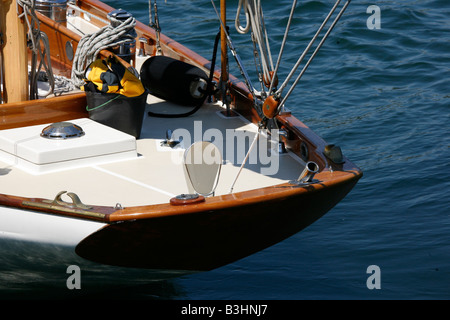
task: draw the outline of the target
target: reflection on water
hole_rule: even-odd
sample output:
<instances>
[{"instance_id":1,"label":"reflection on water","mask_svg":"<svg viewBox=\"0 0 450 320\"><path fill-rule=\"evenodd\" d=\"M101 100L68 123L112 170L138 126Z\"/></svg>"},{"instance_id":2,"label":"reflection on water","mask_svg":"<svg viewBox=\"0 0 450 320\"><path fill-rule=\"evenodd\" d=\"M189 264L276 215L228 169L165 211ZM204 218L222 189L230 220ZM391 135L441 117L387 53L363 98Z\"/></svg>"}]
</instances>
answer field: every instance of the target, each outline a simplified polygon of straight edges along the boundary
<instances>
[{"instance_id":1,"label":"reflection on water","mask_svg":"<svg viewBox=\"0 0 450 320\"><path fill-rule=\"evenodd\" d=\"M38 244L13 240L3 240L0 249L0 299L66 299L70 298L89 299L93 298L98 299L109 298L132 299L138 297L148 299L175 299L182 298L184 294L182 289L174 284L173 280L167 274L163 275L156 271L125 268L119 268L94 264L79 257L74 253L73 248L59 247L47 244ZM74 265L79 267L79 279L80 289L69 289L67 282L72 283L74 272L67 268Z\"/></svg>"}]
</instances>

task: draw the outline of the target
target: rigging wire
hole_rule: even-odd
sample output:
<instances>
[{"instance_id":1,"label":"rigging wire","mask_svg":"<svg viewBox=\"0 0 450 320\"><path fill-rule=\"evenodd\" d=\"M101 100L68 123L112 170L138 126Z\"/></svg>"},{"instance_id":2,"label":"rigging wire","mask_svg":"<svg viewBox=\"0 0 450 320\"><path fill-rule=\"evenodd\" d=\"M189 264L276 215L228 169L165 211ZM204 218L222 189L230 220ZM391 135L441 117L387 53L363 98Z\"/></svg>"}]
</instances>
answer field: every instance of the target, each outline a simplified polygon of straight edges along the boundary
<instances>
[{"instance_id":1,"label":"rigging wire","mask_svg":"<svg viewBox=\"0 0 450 320\"><path fill-rule=\"evenodd\" d=\"M17 0L16 4L16 8L19 18L24 18L28 28L28 45L32 52L30 79L30 99L38 99L37 81L41 75L40 69L44 68L44 72L50 84L50 89L46 95L50 94L54 91L55 81L52 70L51 64L49 42L47 35L43 32L40 31L39 21L35 12L35 0ZM19 11L19 5L23 10L22 14ZM43 43L44 49L41 48L41 41ZM39 66L37 66L38 59L39 57Z\"/></svg>"},{"instance_id":2,"label":"rigging wire","mask_svg":"<svg viewBox=\"0 0 450 320\"><path fill-rule=\"evenodd\" d=\"M305 49L288 75L283 83L279 88L277 92L279 94L281 94L294 74L308 52L320 34L332 15L339 4L341 0L337 0L336 2L326 17Z\"/></svg>"},{"instance_id":3,"label":"rigging wire","mask_svg":"<svg viewBox=\"0 0 450 320\"><path fill-rule=\"evenodd\" d=\"M288 92L283 98L280 103L280 106L282 106L288 98L296 86L310 64L314 58L333 29L337 23L348 6L351 0L347 0L347 1L343 6L332 23L312 54L300 73L288 91ZM341 1L339 0L335 3L337 4ZM334 13L334 6L332 10Z\"/></svg>"},{"instance_id":4,"label":"rigging wire","mask_svg":"<svg viewBox=\"0 0 450 320\"><path fill-rule=\"evenodd\" d=\"M351 0L347 1L340 10L332 23L311 55L303 68L289 89L287 94L282 98L282 94L288 84L289 83L307 54L333 15L342 0L337 0L311 40L300 56L284 81L277 89L277 75L286 43L293 16L297 5L297 0L294 0L292 5L277 61L274 69L271 59L269 42L260 0L239 0L235 23L236 30L242 34L252 31L252 40L256 41L258 44L262 61L263 76L269 79L268 92L267 94L272 101L269 103L278 103L277 111L274 114L276 115L292 92L329 35L344 12L349 4ZM244 28L241 24L240 19L242 10L245 10L246 24ZM257 54L254 49L255 61ZM271 69L275 71L269 71L269 65ZM260 96L264 98L266 94Z\"/></svg>"},{"instance_id":5,"label":"rigging wire","mask_svg":"<svg viewBox=\"0 0 450 320\"><path fill-rule=\"evenodd\" d=\"M211 0L211 2L218 18L222 27L225 32L227 43L230 50L238 65L238 67L242 76L244 77L245 83L250 92L254 95L258 95L256 90L254 88L251 81L249 76L244 67L242 61L235 48L228 31L221 19L218 11L215 5L213 0Z\"/></svg>"},{"instance_id":6,"label":"rigging wire","mask_svg":"<svg viewBox=\"0 0 450 320\"><path fill-rule=\"evenodd\" d=\"M234 187L239 177L241 172L247 161L252 150L256 144L256 143L258 140L261 133L261 128L258 128L258 129L257 133L256 133L252 143L249 148L245 157L239 169L237 174L234 179L229 192L230 194L233 193Z\"/></svg>"},{"instance_id":7,"label":"rigging wire","mask_svg":"<svg viewBox=\"0 0 450 320\"><path fill-rule=\"evenodd\" d=\"M283 38L280 49L275 67L273 74L274 75L271 80L268 92L271 93L275 83L276 76L278 72L279 67L281 63L281 59L284 52L285 45L287 41L288 34L292 23L292 19L297 5L297 0L294 0L292 5L291 10Z\"/></svg>"},{"instance_id":8,"label":"rigging wire","mask_svg":"<svg viewBox=\"0 0 450 320\"><path fill-rule=\"evenodd\" d=\"M265 26L264 16L260 0L240 0L238 6L235 22L235 26L238 33L243 34L248 33L249 30L252 30L252 38L254 42L256 42L259 48L260 56L260 61L265 79L270 79L270 71L273 70L273 64L267 30ZM245 28L241 27L239 15L242 9L244 7L247 23Z\"/></svg>"},{"instance_id":9,"label":"rigging wire","mask_svg":"<svg viewBox=\"0 0 450 320\"><path fill-rule=\"evenodd\" d=\"M151 0L148 0L149 14L149 27L153 28L155 30L156 36L156 55L162 55L162 51L160 43L160 36L161 30L159 22L158 11L156 0L154 0L153 9L154 13L153 17L152 11L152 7Z\"/></svg>"},{"instance_id":10,"label":"rigging wire","mask_svg":"<svg viewBox=\"0 0 450 320\"><path fill-rule=\"evenodd\" d=\"M267 126L267 121L273 119L279 113L285 102L316 55L346 9L351 0L348 0L341 9L312 54L299 75L294 82L285 97L281 98L281 94L303 60L309 50L318 37L338 6L341 0L337 0L334 5L302 54L279 89L272 91L277 85L277 73L281 62L281 58L284 50L295 9L297 4L296 0L293 1L277 61L274 69L272 59L270 53L270 48L260 0L239 0L235 23L236 30L242 34L252 30L252 40L254 43L254 53L257 72L258 70L256 43L259 45L261 64L263 71L263 77L267 77L269 83L268 87L269 89L267 98L265 93L259 97L265 99L261 109L264 115L260 124L265 127ZM232 193L235 184L246 161L260 134L259 129L236 176L229 192ZM242 27L240 20L242 8L245 10L246 26ZM277 121L272 121L272 126L277 127ZM269 65L274 72L270 74ZM262 79L260 73L258 78ZM255 100L255 106L257 105Z\"/></svg>"}]
</instances>

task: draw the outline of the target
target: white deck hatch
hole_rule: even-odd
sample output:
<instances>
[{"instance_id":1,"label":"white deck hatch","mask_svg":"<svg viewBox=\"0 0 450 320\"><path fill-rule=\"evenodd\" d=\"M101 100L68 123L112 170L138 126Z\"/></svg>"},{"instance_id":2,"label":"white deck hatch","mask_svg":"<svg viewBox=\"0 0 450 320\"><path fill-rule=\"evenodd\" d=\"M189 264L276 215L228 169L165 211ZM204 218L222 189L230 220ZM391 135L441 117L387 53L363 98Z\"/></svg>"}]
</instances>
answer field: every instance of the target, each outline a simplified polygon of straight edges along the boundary
<instances>
[{"instance_id":1,"label":"white deck hatch","mask_svg":"<svg viewBox=\"0 0 450 320\"><path fill-rule=\"evenodd\" d=\"M84 136L66 139L50 139L41 137L41 131L50 124L3 130L0 131L0 160L32 174L41 174L50 172L125 160L136 158L137 154L135 137L86 118L67 121L81 127L85 133Z\"/></svg>"}]
</instances>

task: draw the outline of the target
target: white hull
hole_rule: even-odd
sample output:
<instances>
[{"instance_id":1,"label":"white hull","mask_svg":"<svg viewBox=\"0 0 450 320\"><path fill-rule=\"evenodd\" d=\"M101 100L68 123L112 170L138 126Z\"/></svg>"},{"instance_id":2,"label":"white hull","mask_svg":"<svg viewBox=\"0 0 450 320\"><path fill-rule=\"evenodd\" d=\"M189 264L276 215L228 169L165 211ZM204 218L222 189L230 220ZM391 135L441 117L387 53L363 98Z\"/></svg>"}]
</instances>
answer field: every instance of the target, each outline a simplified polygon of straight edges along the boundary
<instances>
[{"instance_id":1,"label":"white hull","mask_svg":"<svg viewBox=\"0 0 450 320\"><path fill-rule=\"evenodd\" d=\"M166 270L146 270L103 265L88 261L78 256L75 252L75 247L81 240L105 226L105 223L64 217L4 207L0 207L0 258L2 262L0 266L0 292L7 288L17 288L18 290L34 288L38 290L50 287L68 292L69 290L67 283L75 273L69 266L79 267L81 289L85 289L85 293L101 284L100 290L113 287L148 283L148 281L170 278L193 272Z\"/></svg>"},{"instance_id":2,"label":"white hull","mask_svg":"<svg viewBox=\"0 0 450 320\"><path fill-rule=\"evenodd\" d=\"M81 240L106 225L105 223L97 222L86 220L63 217L49 214L38 213L12 208L0 207L0 239L6 239L33 242L43 244L49 244L57 246L65 246L74 248Z\"/></svg>"}]
</instances>

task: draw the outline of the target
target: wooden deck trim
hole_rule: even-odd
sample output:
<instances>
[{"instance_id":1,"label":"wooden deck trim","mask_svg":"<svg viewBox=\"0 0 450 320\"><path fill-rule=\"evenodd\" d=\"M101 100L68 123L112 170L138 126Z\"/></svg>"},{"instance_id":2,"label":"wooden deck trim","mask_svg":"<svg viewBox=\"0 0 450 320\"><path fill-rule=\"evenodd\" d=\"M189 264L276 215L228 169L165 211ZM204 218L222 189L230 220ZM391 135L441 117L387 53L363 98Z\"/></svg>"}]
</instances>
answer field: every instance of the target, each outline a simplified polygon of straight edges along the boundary
<instances>
[{"instance_id":1,"label":"wooden deck trim","mask_svg":"<svg viewBox=\"0 0 450 320\"><path fill-rule=\"evenodd\" d=\"M305 186L299 186L286 183L269 187L246 191L225 195L217 196L205 199L205 202L197 203L181 206L176 206L169 204L171 203L146 206L138 206L126 208L118 210L111 214L109 218L111 222L126 221L138 219L145 219L187 214L198 212L204 212L220 210L236 207L249 206L263 202L283 201L287 198L313 192L317 192L328 187L336 186L342 184L356 183L362 174L360 170L356 168L353 170L344 172L342 171L335 172L325 171L314 176L320 181L317 183Z\"/></svg>"},{"instance_id":2,"label":"wooden deck trim","mask_svg":"<svg viewBox=\"0 0 450 320\"><path fill-rule=\"evenodd\" d=\"M108 223L109 221L109 215L116 210L114 207L94 206L90 209L86 210L77 209L70 206L52 207L47 205L54 200L52 199L31 198L0 194L0 205L3 206L19 208L20 209L43 213L69 217L103 222Z\"/></svg>"},{"instance_id":3,"label":"wooden deck trim","mask_svg":"<svg viewBox=\"0 0 450 320\"><path fill-rule=\"evenodd\" d=\"M86 99L85 94L83 91L82 93L78 93L51 98L5 104L0 106L0 130L14 128L24 126L28 126L48 123L68 120L78 118L88 117L86 109Z\"/></svg>"}]
</instances>

